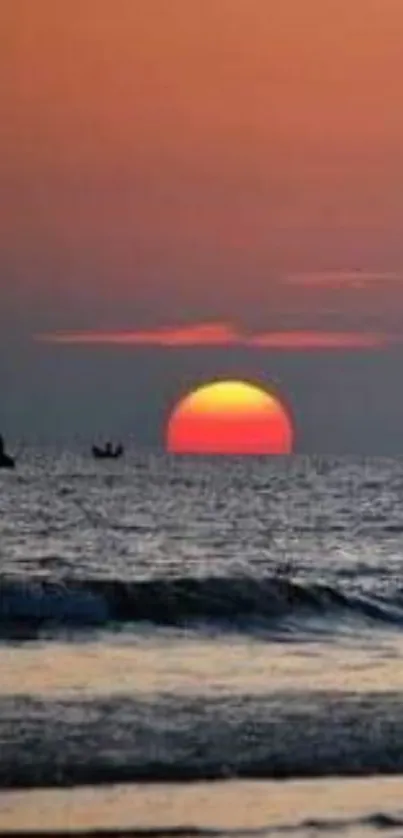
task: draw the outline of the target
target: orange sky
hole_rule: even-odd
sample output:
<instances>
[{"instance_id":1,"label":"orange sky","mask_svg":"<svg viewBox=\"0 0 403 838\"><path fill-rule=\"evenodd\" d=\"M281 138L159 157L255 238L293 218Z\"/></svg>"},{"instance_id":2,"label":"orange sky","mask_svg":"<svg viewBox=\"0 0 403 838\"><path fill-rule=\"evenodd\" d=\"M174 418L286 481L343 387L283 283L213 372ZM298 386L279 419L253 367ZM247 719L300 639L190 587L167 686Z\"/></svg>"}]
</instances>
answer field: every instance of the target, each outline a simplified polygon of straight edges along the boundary
<instances>
[{"instance_id":1,"label":"orange sky","mask_svg":"<svg viewBox=\"0 0 403 838\"><path fill-rule=\"evenodd\" d=\"M0 302L15 314L21 308L32 310L32 332L38 328L150 328L172 322L228 319L265 329L286 327L374 329L373 319L383 318L382 328L397 328L402 291L403 261L403 115L401 90L403 74L403 0L179 0L13 0L0 6L0 159L2 250ZM361 269L363 282L334 282L334 272L344 276ZM306 280L292 283L286 279L300 271Z\"/></svg>"}]
</instances>

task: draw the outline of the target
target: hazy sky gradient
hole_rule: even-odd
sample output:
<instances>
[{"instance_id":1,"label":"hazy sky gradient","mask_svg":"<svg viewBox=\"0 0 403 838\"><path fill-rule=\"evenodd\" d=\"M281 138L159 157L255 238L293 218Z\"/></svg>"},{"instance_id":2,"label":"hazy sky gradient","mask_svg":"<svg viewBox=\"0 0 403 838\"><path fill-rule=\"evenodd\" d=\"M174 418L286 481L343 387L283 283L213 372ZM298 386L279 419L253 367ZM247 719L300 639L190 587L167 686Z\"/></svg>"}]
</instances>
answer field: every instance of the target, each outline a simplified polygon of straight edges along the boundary
<instances>
[{"instance_id":1,"label":"hazy sky gradient","mask_svg":"<svg viewBox=\"0 0 403 838\"><path fill-rule=\"evenodd\" d=\"M337 370L336 380L349 382L349 364L361 369L357 355L351 363L348 353L282 358L281 353L209 350L203 354L177 350L162 362L165 352L140 349L89 350L85 347L30 346L33 334L63 330L141 331L212 322L230 323L242 332L321 331L399 335L402 330L403 272L403 116L401 87L403 75L403 0L191 0L14 0L0 5L0 327L0 383L7 384L11 401L0 408L0 420L6 428L42 424L36 407L23 408L30 386L51 387L59 401L42 425L49 433L73 423L88 430L102 408L102 396L93 391L84 417L79 408L83 369L95 379L121 362L114 372L124 391L131 368L133 393L143 387L142 425L126 407L140 436L158 438L156 429L166 406L163 380L169 363L170 397L206 377L245 371L261 381L285 375L284 390L302 414L303 446L315 446L313 427L323 427L317 445L349 446L356 439L351 428L361 421L360 399L356 393L330 439L321 422L320 393L316 394L318 368ZM403 415L394 359L389 366L372 351L362 357L365 393L382 365L394 417ZM146 364L151 371L144 381L140 369Z\"/></svg>"}]
</instances>

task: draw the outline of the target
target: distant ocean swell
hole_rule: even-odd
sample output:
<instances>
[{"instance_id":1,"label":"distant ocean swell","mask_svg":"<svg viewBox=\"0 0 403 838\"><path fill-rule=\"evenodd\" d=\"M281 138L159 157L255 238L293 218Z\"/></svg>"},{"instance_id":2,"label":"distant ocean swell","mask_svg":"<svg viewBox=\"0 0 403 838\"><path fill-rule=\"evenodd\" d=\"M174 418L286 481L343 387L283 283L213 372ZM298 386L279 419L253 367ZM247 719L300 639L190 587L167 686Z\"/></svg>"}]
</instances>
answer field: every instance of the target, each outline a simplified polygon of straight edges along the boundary
<instances>
[{"instance_id":1,"label":"distant ocean swell","mask_svg":"<svg viewBox=\"0 0 403 838\"><path fill-rule=\"evenodd\" d=\"M247 631L256 628L269 631L277 630L291 621L290 625L299 625L315 619L324 627L348 619L367 621L403 626L403 593L398 589L390 597L361 594L349 594L330 585L294 582L286 578L278 577L255 578L246 576L193 578L187 577L125 582L117 579L46 578L36 579L16 575L0 577L0 636L6 637L15 630L21 629L23 637L44 629L105 627L113 623L146 623L169 627L194 627L205 624L214 624L224 629Z\"/></svg>"},{"instance_id":2,"label":"distant ocean swell","mask_svg":"<svg viewBox=\"0 0 403 838\"><path fill-rule=\"evenodd\" d=\"M118 697L81 700L42 701L31 698L4 698L0 700L0 788L59 787L127 782L160 782L214 780L234 778L266 778L277 779L403 773L403 706L400 694L336 694L312 692L266 696L242 696L222 695L216 698L201 696Z\"/></svg>"}]
</instances>

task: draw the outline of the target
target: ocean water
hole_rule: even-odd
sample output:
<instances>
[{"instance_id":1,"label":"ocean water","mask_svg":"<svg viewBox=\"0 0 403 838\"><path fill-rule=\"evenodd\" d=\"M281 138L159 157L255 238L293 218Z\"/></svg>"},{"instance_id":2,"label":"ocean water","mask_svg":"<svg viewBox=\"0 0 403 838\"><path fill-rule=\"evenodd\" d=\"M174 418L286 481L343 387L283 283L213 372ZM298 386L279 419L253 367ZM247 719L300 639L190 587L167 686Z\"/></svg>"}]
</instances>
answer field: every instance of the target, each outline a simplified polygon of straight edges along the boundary
<instances>
[{"instance_id":1,"label":"ocean water","mask_svg":"<svg viewBox=\"0 0 403 838\"><path fill-rule=\"evenodd\" d=\"M212 834L293 832L297 835L344 831L355 836L387 831L403 833L403 460L366 460L323 458L178 458L132 451L122 462L94 462L85 451L24 450L17 471L0 475L0 831L41 830L47 834L92 834L95 829L109 830L106 834Z\"/></svg>"}]
</instances>

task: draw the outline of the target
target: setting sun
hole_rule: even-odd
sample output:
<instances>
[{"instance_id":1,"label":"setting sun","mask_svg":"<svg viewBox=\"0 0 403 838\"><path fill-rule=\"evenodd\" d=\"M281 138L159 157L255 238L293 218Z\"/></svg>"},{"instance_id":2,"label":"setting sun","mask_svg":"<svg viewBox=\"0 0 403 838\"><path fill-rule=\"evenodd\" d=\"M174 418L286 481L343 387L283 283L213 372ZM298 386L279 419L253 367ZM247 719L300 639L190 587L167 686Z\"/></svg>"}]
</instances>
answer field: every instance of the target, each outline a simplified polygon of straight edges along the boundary
<instances>
[{"instance_id":1,"label":"setting sun","mask_svg":"<svg viewBox=\"0 0 403 838\"><path fill-rule=\"evenodd\" d=\"M205 385L195 390L181 400L174 409L169 419L167 430L166 446L169 453L208 454L281 454L290 454L292 450L293 438L292 422L288 412L277 397L261 388L242 381L222 381Z\"/></svg>"}]
</instances>

